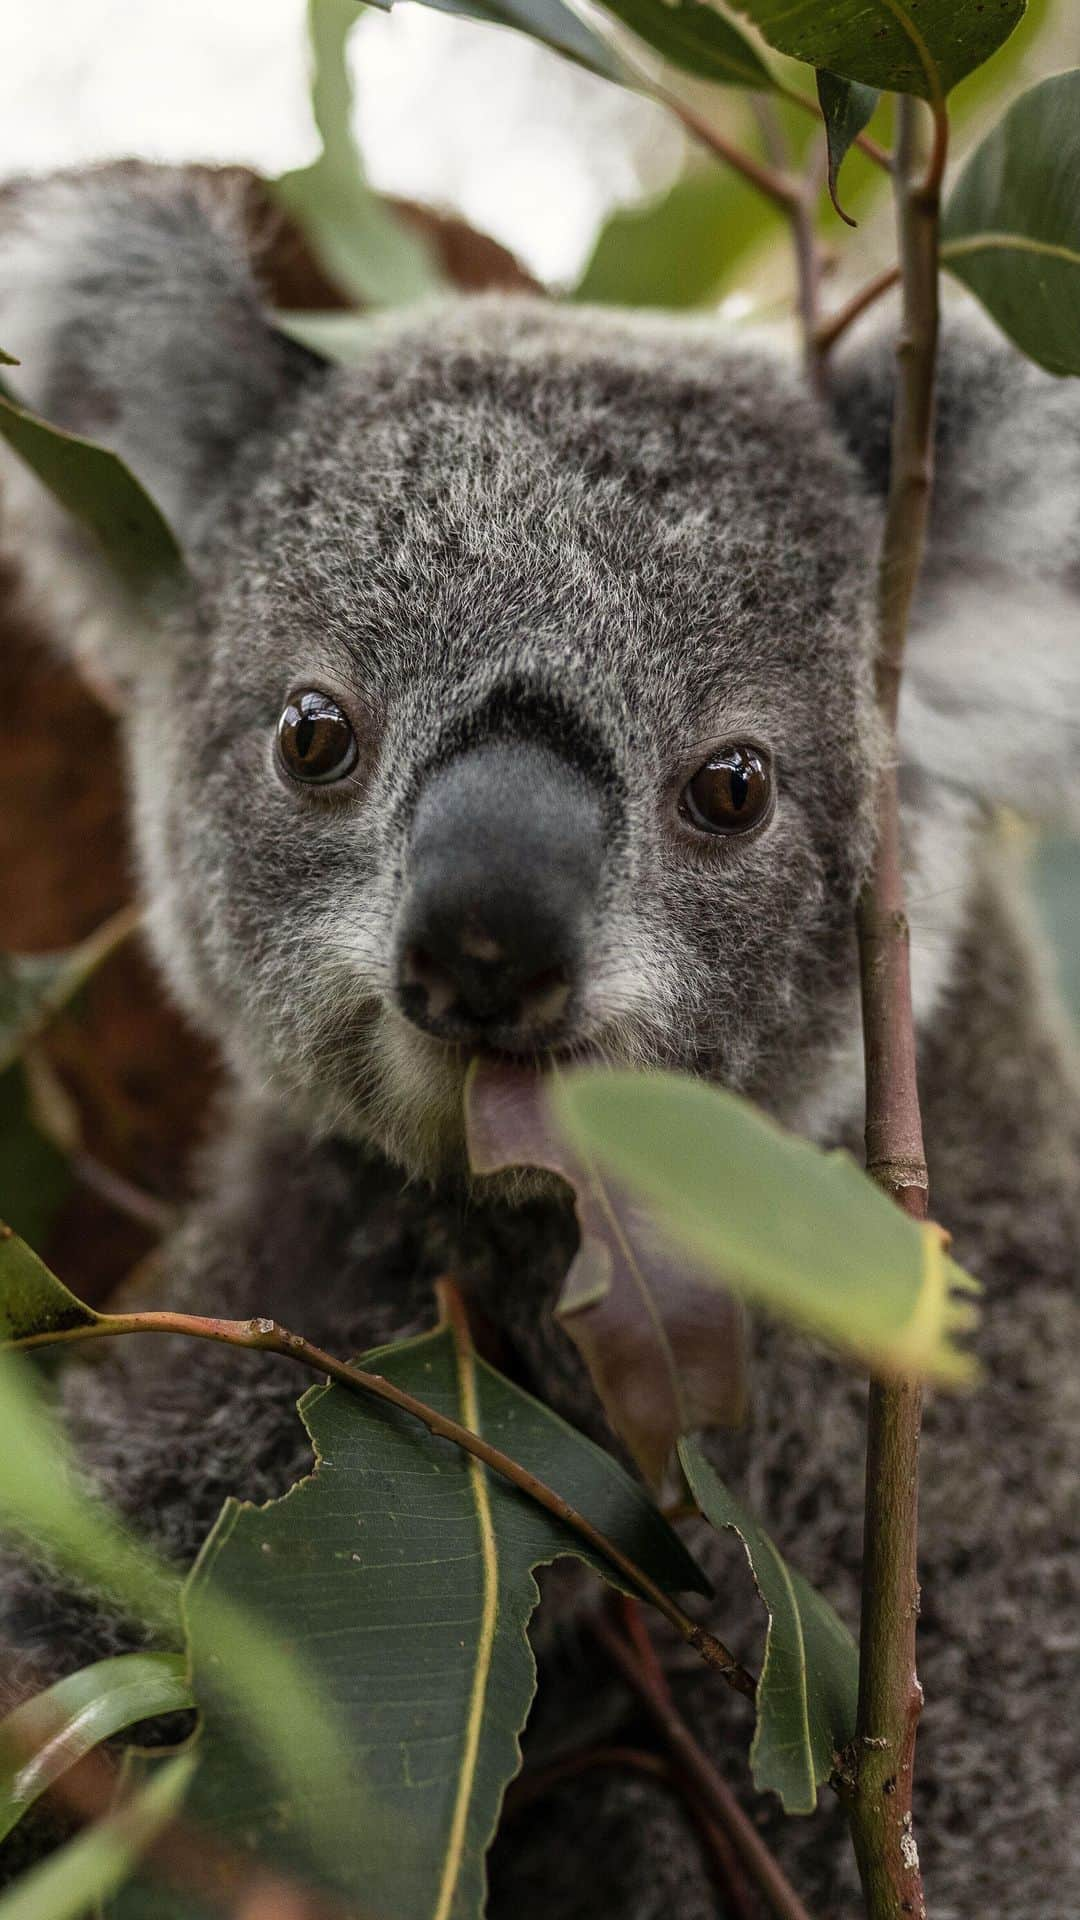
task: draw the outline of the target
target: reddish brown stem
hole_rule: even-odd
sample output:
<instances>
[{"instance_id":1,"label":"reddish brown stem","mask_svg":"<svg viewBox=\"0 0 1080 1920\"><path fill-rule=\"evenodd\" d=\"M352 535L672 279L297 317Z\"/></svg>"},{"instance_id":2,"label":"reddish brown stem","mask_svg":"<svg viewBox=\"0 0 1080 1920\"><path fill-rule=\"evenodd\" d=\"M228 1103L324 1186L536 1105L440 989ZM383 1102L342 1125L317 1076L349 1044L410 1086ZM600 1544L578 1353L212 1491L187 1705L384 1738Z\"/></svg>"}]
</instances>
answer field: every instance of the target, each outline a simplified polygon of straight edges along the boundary
<instances>
[{"instance_id":1,"label":"reddish brown stem","mask_svg":"<svg viewBox=\"0 0 1080 1920\"><path fill-rule=\"evenodd\" d=\"M901 270L898 264L884 269L869 281L842 307L818 326L817 342L820 353L825 356L854 322L872 305L899 283Z\"/></svg>"},{"instance_id":2,"label":"reddish brown stem","mask_svg":"<svg viewBox=\"0 0 1080 1920\"><path fill-rule=\"evenodd\" d=\"M799 197L800 183L795 177L782 168L760 160L730 140L686 103L671 95L661 92L660 97L676 116L687 131L717 158L737 172L784 213L790 215Z\"/></svg>"},{"instance_id":3,"label":"reddish brown stem","mask_svg":"<svg viewBox=\"0 0 1080 1920\"><path fill-rule=\"evenodd\" d=\"M936 111L934 149L925 178L917 182L919 103L904 97L899 102L896 193L903 299L889 494L879 573L877 699L893 745L879 787L877 850L858 908L866 1079L866 1160L871 1176L917 1221L927 1218L928 1186L918 1093L900 834L895 734L909 612L921 565L932 477L934 390L938 321L938 203L947 132L943 111ZM869 1920L924 1920L926 1907L912 1820L913 1757L923 1697L916 1670L918 1475L921 1393L916 1383L873 1383L869 1400L858 1712L854 1752L839 1787L849 1815Z\"/></svg>"},{"instance_id":4,"label":"reddish brown stem","mask_svg":"<svg viewBox=\"0 0 1080 1920\"><path fill-rule=\"evenodd\" d=\"M583 1538L667 1618L689 1645L737 1691L753 1699L756 1681L717 1638L696 1622L610 1539L543 1481L468 1428L438 1412L382 1376L345 1363L270 1319L236 1321L164 1311L99 1316L91 1322L6 1343L24 1349L139 1333L180 1335L240 1348L275 1353L330 1377L351 1391L383 1401L416 1418L433 1433L452 1442L502 1476ZM446 1279L437 1286L444 1319L453 1326L459 1345L472 1345L463 1306L456 1288Z\"/></svg>"},{"instance_id":5,"label":"reddish brown stem","mask_svg":"<svg viewBox=\"0 0 1080 1920\"><path fill-rule=\"evenodd\" d=\"M604 1618L593 1621L593 1629L603 1648L660 1733L678 1771L698 1797L704 1810L723 1828L745 1870L777 1920L810 1920L810 1915L781 1868L704 1749L700 1746L678 1711L657 1661L643 1663L638 1647L632 1644Z\"/></svg>"},{"instance_id":6,"label":"reddish brown stem","mask_svg":"<svg viewBox=\"0 0 1080 1920\"><path fill-rule=\"evenodd\" d=\"M648 1750L618 1745L583 1748L564 1756L544 1767L526 1771L511 1783L505 1798L503 1818L512 1818L566 1781L588 1772L603 1770L636 1772L668 1784L672 1781L671 1767L663 1757Z\"/></svg>"}]
</instances>

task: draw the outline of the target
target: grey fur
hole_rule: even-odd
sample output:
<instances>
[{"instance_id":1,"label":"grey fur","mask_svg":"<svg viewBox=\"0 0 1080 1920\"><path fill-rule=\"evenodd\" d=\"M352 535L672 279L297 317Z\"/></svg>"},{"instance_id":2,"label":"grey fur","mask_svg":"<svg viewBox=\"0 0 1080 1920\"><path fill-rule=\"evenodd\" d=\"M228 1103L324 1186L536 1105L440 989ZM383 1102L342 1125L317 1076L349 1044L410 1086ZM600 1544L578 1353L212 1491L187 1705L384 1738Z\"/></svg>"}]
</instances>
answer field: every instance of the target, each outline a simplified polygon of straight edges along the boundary
<instances>
[{"instance_id":1,"label":"grey fur","mask_svg":"<svg viewBox=\"0 0 1080 1920\"><path fill-rule=\"evenodd\" d=\"M160 1297L279 1316L344 1352L413 1326L428 1312L428 1281L448 1263L461 1272L542 1393L595 1431L600 1417L574 1354L547 1311L573 1239L565 1203L549 1195L517 1207L462 1185L459 1056L408 1025L394 1004L391 956L408 881L409 822L423 780L470 744L528 738L557 747L603 792L609 827L575 1039L614 1058L681 1065L738 1088L820 1140L855 1139L860 1079L852 905L871 847L870 801L881 752L868 670L889 371L875 346L839 371L835 421L823 416L773 349L699 324L486 299L374 322L359 366L323 370L287 351L259 315L248 266L183 174L146 172L26 188L0 261L0 341L24 357L29 394L59 418L114 442L173 512L196 578L195 609L152 637L100 613L101 580L72 579L72 537L14 480L15 529L32 512L39 596L59 586L71 644L129 686L133 804L152 941L173 992L224 1048L237 1086L200 1202L171 1252ZM1076 1342L1078 1091L985 816L997 800L1066 806L1077 789L1080 404L967 322L946 354L935 534L905 695L905 817L934 1206L988 1289L981 1340L989 1381L972 1400L934 1400L928 1416L922 1665L928 1688L920 1833L936 1920L1048 1920L1080 1907L1080 1848L1063 1805L1077 1762ZM304 1463L289 1379L210 1350L175 1359L160 1346L70 1371L65 1400L85 1459L123 1508L180 1559L189 1558L227 1490L264 1498ZM762 1329L752 1427L719 1453L793 1557L854 1616L861 1522L861 1385L810 1345ZM695 1918L709 1907L696 1855L656 1839L648 1891L588 1878L625 1847L641 1794L666 1833L674 1817L658 1789L604 1787L576 1854L581 1910ZM708 743L735 737L770 748L780 800L768 829L742 842L693 845L677 824L673 800ZM361 776L341 794L296 795L275 775L270 741L287 693L313 683L346 705L365 744ZM12 1561L0 1600L9 1641L74 1666L124 1633ZM775 1832L820 1920L854 1911L846 1849L830 1812ZM575 1912L555 1837L549 1887L540 1888L535 1843L509 1826L492 1866L497 1911ZM715 1542L723 1634L751 1644L762 1621L736 1557ZM695 1672L687 1707L726 1757L733 1737L729 1700ZM581 1711L553 1653L548 1722Z\"/></svg>"}]
</instances>

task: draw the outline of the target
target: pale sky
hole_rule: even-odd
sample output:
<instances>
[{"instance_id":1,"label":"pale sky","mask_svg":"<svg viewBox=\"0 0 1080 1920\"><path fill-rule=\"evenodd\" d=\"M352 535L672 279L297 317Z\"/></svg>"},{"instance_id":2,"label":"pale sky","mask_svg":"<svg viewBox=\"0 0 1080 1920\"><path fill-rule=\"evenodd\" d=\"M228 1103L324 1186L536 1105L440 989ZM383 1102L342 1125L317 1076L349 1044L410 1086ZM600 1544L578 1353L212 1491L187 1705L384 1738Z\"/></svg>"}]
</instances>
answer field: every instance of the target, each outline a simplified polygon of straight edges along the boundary
<instances>
[{"instance_id":1,"label":"pale sky","mask_svg":"<svg viewBox=\"0 0 1080 1920\"><path fill-rule=\"evenodd\" d=\"M599 222L610 207L667 184L679 168L683 140L663 110L590 76L513 33L460 21L418 5L399 4L391 16L372 10L353 33L352 52L358 95L357 129L375 185L457 211L511 246L543 279L571 279L583 264ZM303 0L48 0L0 0L0 176L134 153L154 159L244 162L272 173L310 160L316 147L306 94Z\"/></svg>"}]
</instances>

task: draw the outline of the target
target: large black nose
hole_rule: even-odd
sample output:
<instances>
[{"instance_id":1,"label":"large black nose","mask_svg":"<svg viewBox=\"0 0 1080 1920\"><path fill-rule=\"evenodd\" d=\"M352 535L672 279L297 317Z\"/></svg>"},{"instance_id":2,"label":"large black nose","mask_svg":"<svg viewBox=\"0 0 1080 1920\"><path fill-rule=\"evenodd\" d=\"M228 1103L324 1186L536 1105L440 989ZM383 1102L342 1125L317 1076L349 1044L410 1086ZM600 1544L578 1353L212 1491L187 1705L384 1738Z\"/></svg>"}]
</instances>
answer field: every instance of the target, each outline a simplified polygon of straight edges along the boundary
<instances>
[{"instance_id":1,"label":"large black nose","mask_svg":"<svg viewBox=\"0 0 1080 1920\"><path fill-rule=\"evenodd\" d=\"M589 782L554 752L539 746L497 743L465 752L428 778L416 808L408 856L405 896L398 940L398 987L401 1007L416 1024L445 1038L523 1048L546 1043L565 1027L580 981L586 932L600 880L603 840L600 800Z\"/></svg>"}]
</instances>

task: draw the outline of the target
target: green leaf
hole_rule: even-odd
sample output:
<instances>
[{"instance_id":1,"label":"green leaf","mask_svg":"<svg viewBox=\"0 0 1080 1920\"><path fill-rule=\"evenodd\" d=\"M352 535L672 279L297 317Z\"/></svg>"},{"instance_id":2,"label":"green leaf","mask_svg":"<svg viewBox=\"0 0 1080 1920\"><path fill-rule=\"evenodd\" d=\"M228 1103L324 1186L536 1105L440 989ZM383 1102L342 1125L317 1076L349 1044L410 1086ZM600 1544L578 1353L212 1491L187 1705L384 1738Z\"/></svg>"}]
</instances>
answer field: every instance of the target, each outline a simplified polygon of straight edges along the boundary
<instances>
[{"instance_id":1,"label":"green leaf","mask_svg":"<svg viewBox=\"0 0 1080 1920\"><path fill-rule=\"evenodd\" d=\"M370 349L374 319L370 314L351 311L279 311L275 315L275 323L280 331L328 360L341 365L357 365Z\"/></svg>"},{"instance_id":2,"label":"green leaf","mask_svg":"<svg viewBox=\"0 0 1080 1920\"><path fill-rule=\"evenodd\" d=\"M52 426L19 406L0 384L0 434L58 500L93 536L107 561L136 597L155 602L174 593L184 578L184 565L176 539L159 509L123 461L108 449Z\"/></svg>"},{"instance_id":3,"label":"green leaf","mask_svg":"<svg viewBox=\"0 0 1080 1920\"><path fill-rule=\"evenodd\" d=\"M485 1857L506 1785L520 1764L519 1737L535 1688L535 1665L525 1632L539 1595L532 1569L570 1552L611 1578L607 1564L540 1506L471 1457L384 1403L367 1403L338 1385L310 1390L300 1405L316 1451L316 1470L283 1497L259 1509L228 1502L191 1578L185 1602L200 1728L195 1746L201 1762L188 1809L227 1838L256 1845L265 1864L311 1878L363 1912L408 1920L464 1920L482 1910ZM457 1317L435 1332L379 1351L362 1362L482 1435L553 1485L669 1590L703 1586L703 1575L647 1497L613 1459L477 1358ZM341 1710L356 1770L309 1780L340 1840L335 1852L313 1858L298 1827L295 1805L267 1784L265 1754L250 1750L222 1687L217 1631L207 1606L219 1600L244 1613L260 1645L290 1645ZM129 1895L119 1905L123 1920L155 1920L166 1910Z\"/></svg>"},{"instance_id":4,"label":"green leaf","mask_svg":"<svg viewBox=\"0 0 1080 1920\"><path fill-rule=\"evenodd\" d=\"M32 1558L44 1554L120 1610L146 1623L174 1646L181 1640L180 1577L137 1541L80 1479L65 1433L46 1407L37 1378L26 1360L0 1348L0 1533L9 1532ZM218 1597L208 1596L204 1605L216 1663L234 1715L268 1758L278 1794L294 1796L316 1840L337 1842L341 1835L327 1833L322 1802L306 1793L308 1781L347 1773L346 1751L333 1702L323 1698L291 1648L276 1641L261 1644L249 1618ZM106 1325L108 1316L93 1316L12 1237L2 1248L10 1261L18 1256L17 1285L35 1319L78 1313ZM12 1321L25 1308L11 1305L10 1272L0 1284Z\"/></svg>"},{"instance_id":5,"label":"green leaf","mask_svg":"<svg viewBox=\"0 0 1080 1920\"><path fill-rule=\"evenodd\" d=\"M1057 375L1080 375L1080 111L1080 68L1043 81L1020 96L971 156L948 200L942 224L942 262L977 295L1006 334L1036 362Z\"/></svg>"},{"instance_id":6,"label":"green leaf","mask_svg":"<svg viewBox=\"0 0 1080 1920\"><path fill-rule=\"evenodd\" d=\"M71 1188L71 1176L66 1156L41 1128L22 1066L16 1064L0 1074L0 1216L29 1242L44 1243Z\"/></svg>"},{"instance_id":7,"label":"green leaf","mask_svg":"<svg viewBox=\"0 0 1080 1920\"><path fill-rule=\"evenodd\" d=\"M591 1156L574 1151L552 1108L553 1076L487 1061L472 1068L465 1091L469 1162L476 1172L490 1173L525 1165L553 1171L573 1187L581 1241L558 1301L559 1319L585 1360L609 1420L653 1486L660 1484L679 1436L708 1425L737 1425L746 1403L743 1318L736 1302L708 1285L708 1269L700 1270L619 1183L606 1179Z\"/></svg>"},{"instance_id":8,"label":"green leaf","mask_svg":"<svg viewBox=\"0 0 1080 1920\"><path fill-rule=\"evenodd\" d=\"M774 85L773 77L754 46L731 20L703 0L604 0L609 11L675 67L715 83L767 91Z\"/></svg>"},{"instance_id":9,"label":"green leaf","mask_svg":"<svg viewBox=\"0 0 1080 1920\"><path fill-rule=\"evenodd\" d=\"M90 977L132 934L140 918L136 909L126 908L112 916L83 941L72 948L38 954L0 954L0 1075L9 1068L30 1040L36 1037L77 995Z\"/></svg>"},{"instance_id":10,"label":"green leaf","mask_svg":"<svg viewBox=\"0 0 1080 1920\"><path fill-rule=\"evenodd\" d=\"M74 1328L100 1324L103 1317L77 1299L13 1230L0 1221L0 1343L12 1341L49 1341Z\"/></svg>"},{"instance_id":11,"label":"green leaf","mask_svg":"<svg viewBox=\"0 0 1080 1920\"><path fill-rule=\"evenodd\" d=\"M873 1184L845 1152L827 1153L784 1131L737 1094L674 1074L588 1069L560 1077L553 1094L554 1110L572 1142L648 1204L660 1225L695 1256L707 1276L888 1372L933 1376L952 1383L971 1381L975 1363L951 1338L975 1320L973 1303L956 1295L978 1291L976 1282L947 1256L939 1229L912 1221Z\"/></svg>"},{"instance_id":12,"label":"green leaf","mask_svg":"<svg viewBox=\"0 0 1080 1920\"><path fill-rule=\"evenodd\" d=\"M181 1581L127 1533L105 1505L94 1500L79 1482L65 1434L46 1408L37 1377L27 1360L0 1349L0 1532L12 1533L31 1552L44 1552L116 1604L179 1641L178 1603ZM54 1311L71 1313L73 1297L55 1281ZM3 1247L10 1260L13 1241L7 1240ZM75 1301L75 1308L89 1316L91 1311Z\"/></svg>"},{"instance_id":13,"label":"green leaf","mask_svg":"<svg viewBox=\"0 0 1080 1920\"><path fill-rule=\"evenodd\" d=\"M283 174L274 185L278 197L304 230L327 272L343 291L364 303L382 306L407 303L431 294L443 284L430 248L419 234L408 229L366 182L360 154L352 132L353 92L346 57L347 38L359 15L356 0L309 0L308 16L312 58L312 107L323 148L312 165Z\"/></svg>"},{"instance_id":14,"label":"green leaf","mask_svg":"<svg viewBox=\"0 0 1080 1920\"><path fill-rule=\"evenodd\" d=\"M152 1780L132 1801L87 1830L18 1880L8 1893L0 1897L0 1920L81 1920L124 1881L183 1803L193 1772L193 1761L184 1754L159 1767Z\"/></svg>"},{"instance_id":15,"label":"green leaf","mask_svg":"<svg viewBox=\"0 0 1080 1920\"><path fill-rule=\"evenodd\" d=\"M108 1658L72 1674L14 1710L0 1724L0 1842L8 1834L38 1797L97 1745L145 1719L191 1708L193 1703L183 1658L175 1654L141 1653Z\"/></svg>"},{"instance_id":16,"label":"green leaf","mask_svg":"<svg viewBox=\"0 0 1080 1920\"><path fill-rule=\"evenodd\" d=\"M714 1527L734 1529L744 1543L756 1586L769 1614L765 1653L756 1696L757 1721L750 1754L754 1783L758 1790L777 1792L788 1814L810 1814L816 1809L817 1789L831 1777L837 1758L854 1738L858 1689L858 1651L854 1640L829 1603L798 1573L789 1568L771 1540L723 1484L696 1441L683 1440L678 1453L694 1498Z\"/></svg>"},{"instance_id":17,"label":"green leaf","mask_svg":"<svg viewBox=\"0 0 1080 1920\"><path fill-rule=\"evenodd\" d=\"M769 44L781 52L845 78L885 90L916 94L933 101L944 97L964 76L987 60L1008 37L1024 13L1025 0L901 0L734 0L737 10L750 18Z\"/></svg>"},{"instance_id":18,"label":"green leaf","mask_svg":"<svg viewBox=\"0 0 1080 1920\"><path fill-rule=\"evenodd\" d=\"M6 1219L31 1243L43 1242L70 1186L67 1157L39 1123L40 1115L31 1087L40 1095L40 1059L36 1081L29 1070L35 1065L31 1047L51 1021L75 999L89 978L130 934L139 920L136 910L126 907L74 948L46 954L0 955L0 1218ZM0 1329L3 1324L3 1303L0 1297Z\"/></svg>"},{"instance_id":19,"label":"green leaf","mask_svg":"<svg viewBox=\"0 0 1080 1920\"><path fill-rule=\"evenodd\" d=\"M775 235L784 224L784 215L768 200L730 169L694 166L664 194L646 205L619 209L602 228L582 276L571 297L577 301L640 307L686 308L714 301L733 279L754 247Z\"/></svg>"},{"instance_id":20,"label":"green leaf","mask_svg":"<svg viewBox=\"0 0 1080 1920\"><path fill-rule=\"evenodd\" d=\"M21 364L13 357L0 348L0 365L16 365Z\"/></svg>"},{"instance_id":21,"label":"green leaf","mask_svg":"<svg viewBox=\"0 0 1080 1920\"><path fill-rule=\"evenodd\" d=\"M600 36L592 32L562 0L425 0L436 10L484 23L517 29L605 78L616 80L627 79L615 54ZM390 11L394 0L372 0L383 10Z\"/></svg>"},{"instance_id":22,"label":"green leaf","mask_svg":"<svg viewBox=\"0 0 1080 1920\"><path fill-rule=\"evenodd\" d=\"M1053 832L1042 836L1032 852L1027 878L1043 933L1047 939L1059 988L1074 1024L1080 1025L1080 840L1071 834Z\"/></svg>"},{"instance_id":23,"label":"green leaf","mask_svg":"<svg viewBox=\"0 0 1080 1920\"><path fill-rule=\"evenodd\" d=\"M838 198L838 173L844 158L875 112L880 96L878 89L843 79L823 69L817 72L817 89L826 131L828 163L828 187L833 206L842 220L853 227L856 223L840 206Z\"/></svg>"}]
</instances>

